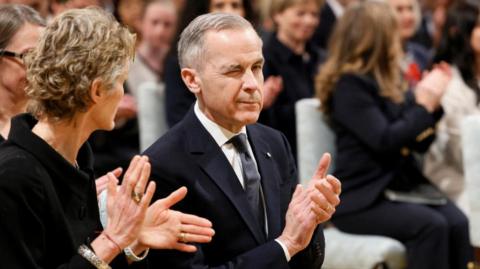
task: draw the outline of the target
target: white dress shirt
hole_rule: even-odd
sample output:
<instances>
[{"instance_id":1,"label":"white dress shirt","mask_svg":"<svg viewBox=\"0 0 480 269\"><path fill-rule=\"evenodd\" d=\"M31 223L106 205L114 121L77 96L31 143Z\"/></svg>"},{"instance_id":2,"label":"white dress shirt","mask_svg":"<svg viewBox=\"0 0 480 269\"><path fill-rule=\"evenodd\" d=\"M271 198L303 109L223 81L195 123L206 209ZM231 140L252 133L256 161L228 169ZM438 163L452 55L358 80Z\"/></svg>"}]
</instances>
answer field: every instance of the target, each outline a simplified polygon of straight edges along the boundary
<instances>
[{"instance_id":1,"label":"white dress shirt","mask_svg":"<svg viewBox=\"0 0 480 269\"><path fill-rule=\"evenodd\" d=\"M196 102L194 106L194 112L196 116L202 125L208 132L213 138L217 144L221 149L225 155L228 161L231 165L239 181L243 188L245 187L243 175L242 170L241 158L238 152L235 148L232 143L227 143L231 138L237 135L242 133L247 136L247 144L248 152L253 160L258 172L258 166L250 144L248 140L248 136L245 125L238 133L234 133L222 127L208 118L199 108L198 102ZM285 254L287 261L291 260L288 250L284 244L278 240L276 240L282 248ZM268 233L268 220L266 214L266 207L265 202L262 194L262 201L264 205L265 212L265 229L267 235Z\"/></svg>"},{"instance_id":2,"label":"white dress shirt","mask_svg":"<svg viewBox=\"0 0 480 269\"><path fill-rule=\"evenodd\" d=\"M253 160L258 172L258 167L252 149L248 140L248 136L246 132L246 127L244 126L238 133L234 133L220 126L208 118L200 109L197 102L194 107L195 114L201 123L214 139L225 155L228 161L232 166L239 181L243 188L245 187L244 182L243 173L240 155L235 149L232 143L227 143L231 138L237 135L242 133L247 136L247 144L248 152Z\"/></svg>"}]
</instances>

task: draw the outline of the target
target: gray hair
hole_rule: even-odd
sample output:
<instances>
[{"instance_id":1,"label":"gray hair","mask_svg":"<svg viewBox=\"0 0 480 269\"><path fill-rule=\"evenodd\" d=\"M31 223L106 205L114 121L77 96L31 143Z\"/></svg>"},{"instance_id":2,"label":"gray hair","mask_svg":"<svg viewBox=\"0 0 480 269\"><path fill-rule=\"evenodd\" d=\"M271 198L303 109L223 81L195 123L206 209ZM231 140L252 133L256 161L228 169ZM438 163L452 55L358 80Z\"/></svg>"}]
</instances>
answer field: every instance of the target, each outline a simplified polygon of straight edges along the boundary
<instances>
[{"instance_id":1,"label":"gray hair","mask_svg":"<svg viewBox=\"0 0 480 269\"><path fill-rule=\"evenodd\" d=\"M188 67L199 67L198 63L203 63L203 57L206 53L206 50L204 46L204 41L206 33L210 31L217 31L217 32L225 30L242 29L250 29L254 30L250 22L242 17L237 15L218 13L211 13L199 16L195 19L185 28L181 34L178 46L178 52L179 64L181 68Z\"/></svg>"},{"instance_id":2,"label":"gray hair","mask_svg":"<svg viewBox=\"0 0 480 269\"><path fill-rule=\"evenodd\" d=\"M46 23L44 19L39 15L39 13L32 8L28 6L24 5L12 4L0 4L0 49L7 47L13 37L20 29L23 25L27 23L31 24L45 27Z\"/></svg>"}]
</instances>

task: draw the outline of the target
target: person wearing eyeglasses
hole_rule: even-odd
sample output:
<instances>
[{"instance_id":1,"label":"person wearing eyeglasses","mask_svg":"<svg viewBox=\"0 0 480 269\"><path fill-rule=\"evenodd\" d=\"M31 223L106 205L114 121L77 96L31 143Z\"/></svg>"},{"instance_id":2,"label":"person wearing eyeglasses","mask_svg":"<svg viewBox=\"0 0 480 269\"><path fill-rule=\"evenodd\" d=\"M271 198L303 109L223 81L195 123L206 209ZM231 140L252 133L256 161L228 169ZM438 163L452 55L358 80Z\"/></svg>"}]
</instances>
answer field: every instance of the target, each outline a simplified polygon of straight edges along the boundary
<instances>
[{"instance_id":1,"label":"person wearing eyeglasses","mask_svg":"<svg viewBox=\"0 0 480 269\"><path fill-rule=\"evenodd\" d=\"M134 157L119 186L116 185L117 179L113 173L108 173L108 195L106 199L106 217L100 220L98 202L95 190L92 150L86 140L95 130L113 130L114 118L124 92L123 85L127 77L129 66L134 57L135 36L117 22L112 15L98 8L68 10L55 18L45 29L34 48L24 56L27 85L24 92L28 97L27 112L12 118L10 132L7 140L0 144L0 246L1 268L17 269L30 268L80 268L84 269L103 268L145 268L149 265L143 261L150 249L174 249L187 252L195 252L197 248L193 243L205 243L210 241L214 233L211 222L206 219L168 209L173 205L184 198L187 190L184 186L150 205L155 188L155 183L149 183L150 165L148 158L143 156Z\"/></svg>"},{"instance_id":2,"label":"person wearing eyeglasses","mask_svg":"<svg viewBox=\"0 0 480 269\"><path fill-rule=\"evenodd\" d=\"M25 67L23 61L23 57L24 53L35 46L46 24L43 18L34 10L27 6L2 4L0 7L0 143L7 138L10 128L10 119L15 115L24 111L27 99L24 91L25 85Z\"/></svg>"}]
</instances>

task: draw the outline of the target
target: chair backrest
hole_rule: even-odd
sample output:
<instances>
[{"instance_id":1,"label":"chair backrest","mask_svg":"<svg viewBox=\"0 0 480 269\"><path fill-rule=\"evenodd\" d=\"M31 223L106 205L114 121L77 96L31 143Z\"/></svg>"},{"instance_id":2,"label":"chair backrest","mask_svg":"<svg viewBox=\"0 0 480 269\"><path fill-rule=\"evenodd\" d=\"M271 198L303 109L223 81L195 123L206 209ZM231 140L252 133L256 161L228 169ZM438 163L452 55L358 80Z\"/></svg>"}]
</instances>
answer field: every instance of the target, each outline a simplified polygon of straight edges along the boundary
<instances>
[{"instance_id":1,"label":"chair backrest","mask_svg":"<svg viewBox=\"0 0 480 269\"><path fill-rule=\"evenodd\" d=\"M166 122L165 103L165 97L164 84L149 81L141 84L138 90L137 96L138 110L138 117L140 137L140 149L142 152L152 144L169 129Z\"/></svg>"},{"instance_id":2,"label":"chair backrest","mask_svg":"<svg viewBox=\"0 0 480 269\"><path fill-rule=\"evenodd\" d=\"M329 174L333 172L335 164L334 159L336 151L335 144L335 135L334 133L326 122L324 113L319 110L320 106L320 101L315 98L308 98L297 101L295 106L296 120L298 166L300 183L305 184L312 176L323 153L328 152L332 155L332 162L329 170Z\"/></svg>"},{"instance_id":3,"label":"chair backrest","mask_svg":"<svg viewBox=\"0 0 480 269\"><path fill-rule=\"evenodd\" d=\"M473 115L465 118L462 122L461 128L462 142L463 162L465 181L465 188L470 209L469 216L470 236L472 245L476 247L480 247L480 115Z\"/></svg>"}]
</instances>

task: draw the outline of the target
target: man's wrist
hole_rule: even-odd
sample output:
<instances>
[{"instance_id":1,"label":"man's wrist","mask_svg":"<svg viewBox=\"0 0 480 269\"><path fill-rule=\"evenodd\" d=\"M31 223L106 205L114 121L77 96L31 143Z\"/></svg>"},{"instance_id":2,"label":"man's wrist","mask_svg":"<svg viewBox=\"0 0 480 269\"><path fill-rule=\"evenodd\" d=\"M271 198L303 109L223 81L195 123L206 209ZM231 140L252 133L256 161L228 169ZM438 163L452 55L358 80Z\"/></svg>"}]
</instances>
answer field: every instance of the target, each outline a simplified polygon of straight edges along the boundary
<instances>
[{"instance_id":1,"label":"man's wrist","mask_svg":"<svg viewBox=\"0 0 480 269\"><path fill-rule=\"evenodd\" d=\"M288 262L291 260L291 256L287 247L280 239L275 239L276 242L280 245L284 252L287 263Z\"/></svg>"}]
</instances>

